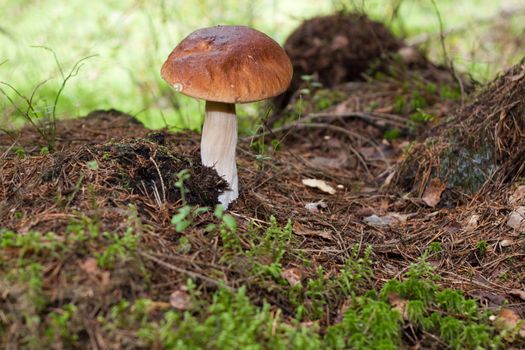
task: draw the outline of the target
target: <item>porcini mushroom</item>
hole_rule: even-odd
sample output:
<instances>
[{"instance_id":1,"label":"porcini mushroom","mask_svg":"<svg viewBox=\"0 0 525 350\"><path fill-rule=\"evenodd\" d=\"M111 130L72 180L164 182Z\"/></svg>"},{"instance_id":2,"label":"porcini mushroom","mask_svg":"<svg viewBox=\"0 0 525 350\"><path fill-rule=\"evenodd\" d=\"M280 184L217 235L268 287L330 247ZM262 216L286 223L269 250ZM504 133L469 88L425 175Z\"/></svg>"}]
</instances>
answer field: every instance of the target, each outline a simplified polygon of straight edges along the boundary
<instances>
[{"instance_id":1,"label":"porcini mushroom","mask_svg":"<svg viewBox=\"0 0 525 350\"><path fill-rule=\"evenodd\" d=\"M203 165L215 168L218 174L228 182L230 188L219 195L219 201L227 208L230 203L238 198L238 181L236 164L237 124L235 104L253 102L269 98L280 94L286 90L292 78L292 65L284 50L272 39L263 33L245 26L218 26L196 30L181 41L171 53L161 69L161 77L172 85L176 91L191 97L206 100L206 111L201 140L201 158Z\"/></svg>"}]
</instances>

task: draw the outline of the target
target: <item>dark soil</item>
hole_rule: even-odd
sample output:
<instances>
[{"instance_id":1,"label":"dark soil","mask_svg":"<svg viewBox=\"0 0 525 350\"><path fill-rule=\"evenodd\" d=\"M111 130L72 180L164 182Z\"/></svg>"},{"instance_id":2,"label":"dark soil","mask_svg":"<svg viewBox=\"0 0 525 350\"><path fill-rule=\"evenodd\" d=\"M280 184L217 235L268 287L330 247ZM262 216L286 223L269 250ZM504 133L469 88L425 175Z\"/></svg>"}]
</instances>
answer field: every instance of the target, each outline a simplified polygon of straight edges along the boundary
<instances>
[{"instance_id":1,"label":"dark soil","mask_svg":"<svg viewBox=\"0 0 525 350\"><path fill-rule=\"evenodd\" d=\"M186 170L189 177L184 183L186 190L184 199L188 204L205 206L217 204L218 195L226 188L226 184L213 169L202 166L199 155L192 149L180 149L183 142L175 146L173 136L163 132L150 132L130 116L114 111L97 111L75 121L69 120L58 125L58 151L50 155L14 156L12 144L1 144L0 149L12 149L0 163L2 183L0 187L0 221L3 227L22 232L29 230L60 231L70 220L70 214L91 212L95 207L112 215L112 209L130 204L136 205L139 213L150 220L157 215L154 210L158 206L180 207L182 199L178 184L180 171ZM24 129L17 143L37 152L41 141L32 129ZM114 229L116 225L108 221L108 229ZM104 125L109 127L105 129L98 129ZM135 135L146 135L143 137L132 137Z\"/></svg>"},{"instance_id":2,"label":"dark soil","mask_svg":"<svg viewBox=\"0 0 525 350\"><path fill-rule=\"evenodd\" d=\"M316 79L326 87L330 87L345 82L364 79L362 75L373 63L379 64L389 53L397 51L403 43L394 37L386 27L381 23L370 20L366 15L339 13L338 14L321 17L316 17L305 21L289 36L284 45L285 50L292 61L294 72L293 80L287 92L275 100L275 104L279 110L285 107L291 95L303 84L302 76L316 74Z\"/></svg>"},{"instance_id":3,"label":"dark soil","mask_svg":"<svg viewBox=\"0 0 525 350\"><path fill-rule=\"evenodd\" d=\"M417 80L422 80L436 84L445 84L459 88L465 93L471 92L473 83L467 78L456 74L446 67L437 66L426 59L423 53L416 48L406 47L402 39L396 38L384 24L371 20L365 14L341 12L333 15L313 18L305 21L289 36L284 45L294 67L294 75L290 86L287 91L273 100L274 113L269 119L270 125L286 117L286 108L292 105L302 88L315 89L315 83L320 83L323 88L331 88L350 82L358 82L385 75L403 82L409 82L412 76ZM311 81L302 80L305 75L313 76Z\"/></svg>"},{"instance_id":4,"label":"dark soil","mask_svg":"<svg viewBox=\"0 0 525 350\"><path fill-rule=\"evenodd\" d=\"M97 110L80 119L66 120L57 123L56 138L58 151L78 145L85 145L101 143L121 137L145 136L149 131L143 127L139 121L130 115L114 110ZM42 138L34 128L27 127L10 136L4 133L0 133L0 147L10 146L17 147L23 147L28 154L39 154L41 147L46 146Z\"/></svg>"}]
</instances>

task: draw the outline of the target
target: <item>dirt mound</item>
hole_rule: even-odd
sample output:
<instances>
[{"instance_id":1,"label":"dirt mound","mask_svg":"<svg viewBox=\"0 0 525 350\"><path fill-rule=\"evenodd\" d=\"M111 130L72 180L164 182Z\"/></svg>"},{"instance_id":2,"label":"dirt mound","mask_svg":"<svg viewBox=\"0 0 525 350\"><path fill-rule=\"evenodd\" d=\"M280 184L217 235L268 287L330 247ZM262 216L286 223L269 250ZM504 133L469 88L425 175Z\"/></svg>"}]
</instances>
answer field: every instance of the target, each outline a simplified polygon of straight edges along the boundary
<instances>
[{"instance_id":1,"label":"dirt mound","mask_svg":"<svg viewBox=\"0 0 525 350\"><path fill-rule=\"evenodd\" d=\"M448 186L449 190L463 194L472 195L482 188L493 189L516 180L525 175L525 61L524 60L490 83L469 103L455 112L452 117L444 120L427 133L432 136L415 145L400 166L394 183L406 190L416 189L421 195L431 178L439 177Z\"/></svg>"},{"instance_id":2,"label":"dirt mound","mask_svg":"<svg viewBox=\"0 0 525 350\"><path fill-rule=\"evenodd\" d=\"M136 137L141 137L145 135L149 132L140 122L131 115L113 109L109 110L96 110L83 117L70 120L63 120L56 123L56 142L57 150L62 150L77 145L81 145L101 143L108 141L113 138L138 136ZM46 146L45 142L34 127L28 126L18 131L13 131L8 134L4 133L0 133L0 153L3 149L12 148L23 148L26 154L39 154L41 147Z\"/></svg>"},{"instance_id":3,"label":"dirt mound","mask_svg":"<svg viewBox=\"0 0 525 350\"><path fill-rule=\"evenodd\" d=\"M275 99L274 103L278 109L284 108L293 93L299 88L303 81L302 76L315 74L317 80L327 88L343 82L362 80L362 74L372 66L376 64L381 65L381 61L390 53L395 52L402 46L402 42L393 36L389 30L382 24L371 20L363 14L341 12L336 14L322 17L317 17L304 21L286 40L284 47L292 62L294 70L294 77L288 90L282 95Z\"/></svg>"},{"instance_id":4,"label":"dirt mound","mask_svg":"<svg viewBox=\"0 0 525 350\"><path fill-rule=\"evenodd\" d=\"M165 132L150 133L146 138L130 138L98 144L73 147L48 155L19 158L15 156L3 161L0 169L3 182L0 186L0 221L4 227L21 232L35 229L42 231L60 231L67 225L69 214L90 212L95 211L111 223L111 217L118 216L119 208L126 208L130 204L136 206L139 213L150 220L158 220L159 213L165 213L169 224L169 214L183 203L204 206L212 206L217 203L218 196L228 185L210 168L202 166L199 155L193 152L181 154L167 143ZM119 220L113 222L107 229L114 229ZM84 119L78 123L87 123ZM181 193L181 186L186 189Z\"/></svg>"},{"instance_id":5,"label":"dirt mound","mask_svg":"<svg viewBox=\"0 0 525 350\"><path fill-rule=\"evenodd\" d=\"M294 66L294 75L291 85L284 94L278 96L273 100L274 112L268 119L268 125L272 126L278 121L293 119L297 103L310 98L320 90L335 90L340 96L352 99L347 90L346 85L359 85L366 90L374 86L384 87L385 80L403 93L427 95L429 100L453 100L471 93L475 84L471 78L444 66L437 65L429 61L417 48L405 46L403 41L394 37L392 33L381 23L370 20L365 14L343 13L315 18L306 21L290 35L284 46ZM395 113L409 115L411 99ZM416 103L411 110L429 107L432 103L420 105ZM390 111L397 109L404 102L399 100L392 105ZM389 93L393 90L389 86L387 91L378 91L379 99L384 95ZM371 94L371 105L377 104L377 99ZM334 105L324 97L322 105ZM396 95L389 95L388 99L394 99ZM339 99L332 93L332 100ZM304 111L299 110L299 115L304 115ZM368 106L360 106L362 110ZM304 75L312 77L306 79Z\"/></svg>"}]
</instances>

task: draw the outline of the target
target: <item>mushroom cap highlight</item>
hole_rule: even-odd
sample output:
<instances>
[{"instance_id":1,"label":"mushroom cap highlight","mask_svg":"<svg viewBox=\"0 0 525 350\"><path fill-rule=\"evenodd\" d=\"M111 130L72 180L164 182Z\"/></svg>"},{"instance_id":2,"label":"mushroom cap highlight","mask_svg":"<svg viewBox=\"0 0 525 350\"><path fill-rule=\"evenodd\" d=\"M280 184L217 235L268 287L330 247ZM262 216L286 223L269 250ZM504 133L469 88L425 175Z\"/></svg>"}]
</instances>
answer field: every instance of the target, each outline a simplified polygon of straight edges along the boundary
<instances>
[{"instance_id":1,"label":"mushroom cap highlight","mask_svg":"<svg viewBox=\"0 0 525 350\"><path fill-rule=\"evenodd\" d=\"M292 78L293 70L290 60L280 45L267 35L256 30L245 26L218 26L200 29L192 33L180 42L171 53L161 69L161 77L172 85L176 91L191 97L212 101L227 103L247 103L261 100L281 94L289 85Z\"/></svg>"}]
</instances>

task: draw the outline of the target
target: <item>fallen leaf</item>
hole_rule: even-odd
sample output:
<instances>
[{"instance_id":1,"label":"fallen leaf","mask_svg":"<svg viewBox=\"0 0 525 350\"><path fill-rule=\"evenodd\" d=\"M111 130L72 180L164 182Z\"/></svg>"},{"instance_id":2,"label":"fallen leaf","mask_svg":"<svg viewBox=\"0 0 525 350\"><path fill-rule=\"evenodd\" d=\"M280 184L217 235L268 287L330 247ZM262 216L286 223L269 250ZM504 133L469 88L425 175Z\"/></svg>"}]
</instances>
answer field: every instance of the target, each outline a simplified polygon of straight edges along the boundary
<instances>
[{"instance_id":1,"label":"fallen leaf","mask_svg":"<svg viewBox=\"0 0 525 350\"><path fill-rule=\"evenodd\" d=\"M319 322L317 321L303 321L302 323L301 321L301 326L306 328L310 328L317 327Z\"/></svg>"},{"instance_id":2,"label":"fallen leaf","mask_svg":"<svg viewBox=\"0 0 525 350\"><path fill-rule=\"evenodd\" d=\"M445 190L446 186L439 178L433 178L428 184L423 194L422 198L425 204L430 207L434 207L440 202L442 192Z\"/></svg>"},{"instance_id":3,"label":"fallen leaf","mask_svg":"<svg viewBox=\"0 0 525 350\"><path fill-rule=\"evenodd\" d=\"M512 245L513 243L513 241L508 239L502 239L504 240L500 241L500 246L503 247L507 247Z\"/></svg>"},{"instance_id":4,"label":"fallen leaf","mask_svg":"<svg viewBox=\"0 0 525 350\"><path fill-rule=\"evenodd\" d=\"M508 219L506 225L520 232L525 232L525 206L520 206L509 214Z\"/></svg>"},{"instance_id":5,"label":"fallen leaf","mask_svg":"<svg viewBox=\"0 0 525 350\"><path fill-rule=\"evenodd\" d=\"M525 324L514 309L502 308L499 313L497 317L492 318L495 328L501 331L505 331L509 332L508 339L506 340L512 341L514 336L514 332L522 338L525 338Z\"/></svg>"},{"instance_id":6,"label":"fallen leaf","mask_svg":"<svg viewBox=\"0 0 525 350\"><path fill-rule=\"evenodd\" d=\"M479 218L480 220L480 215L474 214L470 216L464 228L465 231L470 232L474 231L478 226Z\"/></svg>"},{"instance_id":7,"label":"fallen leaf","mask_svg":"<svg viewBox=\"0 0 525 350\"><path fill-rule=\"evenodd\" d=\"M395 310L399 311L402 316L404 320L408 320L407 303L408 302L406 299L402 299L398 294L394 293L389 293L388 295L388 299L389 303Z\"/></svg>"},{"instance_id":8,"label":"fallen leaf","mask_svg":"<svg viewBox=\"0 0 525 350\"><path fill-rule=\"evenodd\" d=\"M305 228L298 222L294 222L293 227L293 231L296 235L305 236L309 236L320 237L329 240L333 240L333 238L332 234L328 231L321 231L313 230L306 228Z\"/></svg>"},{"instance_id":9,"label":"fallen leaf","mask_svg":"<svg viewBox=\"0 0 525 350\"><path fill-rule=\"evenodd\" d=\"M461 231L463 228L459 223L455 221L451 221L449 224L444 227L444 230L449 234L455 234Z\"/></svg>"},{"instance_id":10,"label":"fallen leaf","mask_svg":"<svg viewBox=\"0 0 525 350\"><path fill-rule=\"evenodd\" d=\"M524 301L525 301L525 291L523 290L517 289L513 289L509 291L508 294L519 298Z\"/></svg>"},{"instance_id":11,"label":"fallen leaf","mask_svg":"<svg viewBox=\"0 0 525 350\"><path fill-rule=\"evenodd\" d=\"M89 257L81 263L80 264L80 268L85 272L90 275L98 275L100 272L99 268L98 268L96 259Z\"/></svg>"},{"instance_id":12,"label":"fallen leaf","mask_svg":"<svg viewBox=\"0 0 525 350\"><path fill-rule=\"evenodd\" d=\"M184 311L190 309L192 305L191 300L191 298L187 292L182 290L175 290L170 296L170 303L172 307L178 310Z\"/></svg>"},{"instance_id":13,"label":"fallen leaf","mask_svg":"<svg viewBox=\"0 0 525 350\"><path fill-rule=\"evenodd\" d=\"M305 206L305 208L311 212L319 212L321 208L322 209L323 209L327 208L327 204L321 200L322 201L306 203Z\"/></svg>"},{"instance_id":14,"label":"fallen leaf","mask_svg":"<svg viewBox=\"0 0 525 350\"><path fill-rule=\"evenodd\" d=\"M374 187L363 186L365 187L361 187L359 192L362 193L373 193L378 191L378 189Z\"/></svg>"},{"instance_id":15,"label":"fallen leaf","mask_svg":"<svg viewBox=\"0 0 525 350\"><path fill-rule=\"evenodd\" d=\"M383 227L387 226L391 226L402 223L405 223L411 214L390 213L383 216L378 216L374 214L364 218L363 221L370 225Z\"/></svg>"},{"instance_id":16,"label":"fallen leaf","mask_svg":"<svg viewBox=\"0 0 525 350\"><path fill-rule=\"evenodd\" d=\"M336 193L336 190L331 186L327 184L324 180L312 179L303 179L302 182L305 186L313 188L316 188L324 192L332 195Z\"/></svg>"},{"instance_id":17,"label":"fallen leaf","mask_svg":"<svg viewBox=\"0 0 525 350\"><path fill-rule=\"evenodd\" d=\"M103 271L98 268L96 259L90 257L79 264L81 269L88 274L90 279L94 279L98 281L100 286L105 287L110 286L111 280L111 273L108 271Z\"/></svg>"},{"instance_id":18,"label":"fallen leaf","mask_svg":"<svg viewBox=\"0 0 525 350\"><path fill-rule=\"evenodd\" d=\"M401 58L404 63L408 65L414 64L425 60L425 59L422 55L419 50L414 47L410 46L405 46L401 48L400 48L397 53Z\"/></svg>"},{"instance_id":19,"label":"fallen leaf","mask_svg":"<svg viewBox=\"0 0 525 350\"><path fill-rule=\"evenodd\" d=\"M287 280L289 284L293 287L301 283L303 277L303 273L300 269L293 267L295 268L291 268L285 269L282 273L282 277Z\"/></svg>"},{"instance_id":20,"label":"fallen leaf","mask_svg":"<svg viewBox=\"0 0 525 350\"><path fill-rule=\"evenodd\" d=\"M332 38L332 42L330 46L330 49L333 51L340 50L346 48L350 44L349 41L348 37L345 35L340 35L337 35Z\"/></svg>"},{"instance_id":21,"label":"fallen leaf","mask_svg":"<svg viewBox=\"0 0 525 350\"><path fill-rule=\"evenodd\" d=\"M374 214L374 210L372 208L368 207L364 207L359 209L355 212L355 214L357 217L365 217L370 216Z\"/></svg>"},{"instance_id":22,"label":"fallen leaf","mask_svg":"<svg viewBox=\"0 0 525 350\"><path fill-rule=\"evenodd\" d=\"M514 205L520 204L525 202L525 185L520 185L515 191L509 198L509 204Z\"/></svg>"},{"instance_id":23,"label":"fallen leaf","mask_svg":"<svg viewBox=\"0 0 525 350\"><path fill-rule=\"evenodd\" d=\"M325 167L339 169L343 167L347 162L348 161L348 157L347 153L343 152L340 152L340 153L337 157L333 158L326 157L316 156L309 161L315 166L319 168L327 168Z\"/></svg>"},{"instance_id":24,"label":"fallen leaf","mask_svg":"<svg viewBox=\"0 0 525 350\"><path fill-rule=\"evenodd\" d=\"M374 214L364 218L363 220L367 223L374 226L381 226L381 227L390 225L392 222L392 220L389 220L378 216Z\"/></svg>"},{"instance_id":25,"label":"fallen leaf","mask_svg":"<svg viewBox=\"0 0 525 350\"><path fill-rule=\"evenodd\" d=\"M384 188L389 187L393 179L396 174L396 171L392 171L386 178L382 185L381 184L381 188Z\"/></svg>"}]
</instances>

